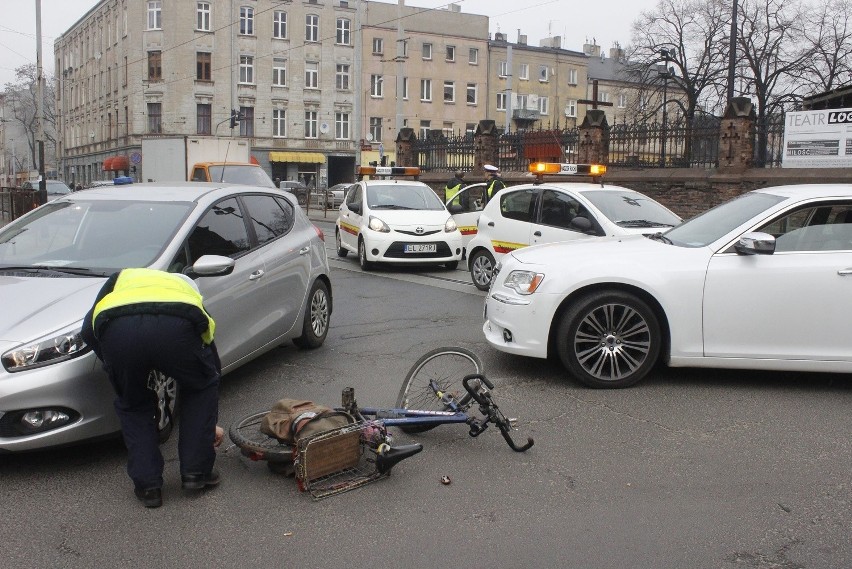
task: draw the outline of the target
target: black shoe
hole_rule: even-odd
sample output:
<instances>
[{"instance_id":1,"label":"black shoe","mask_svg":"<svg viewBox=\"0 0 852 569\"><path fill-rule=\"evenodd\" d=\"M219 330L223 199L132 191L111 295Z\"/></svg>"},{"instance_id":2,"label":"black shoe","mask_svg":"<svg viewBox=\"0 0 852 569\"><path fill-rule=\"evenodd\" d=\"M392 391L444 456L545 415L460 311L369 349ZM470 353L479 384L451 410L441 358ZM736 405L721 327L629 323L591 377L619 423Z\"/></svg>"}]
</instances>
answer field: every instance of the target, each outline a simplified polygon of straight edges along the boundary
<instances>
[{"instance_id":1,"label":"black shoe","mask_svg":"<svg viewBox=\"0 0 852 569\"><path fill-rule=\"evenodd\" d=\"M145 489L135 488L134 492L137 499L141 501L146 508L159 508L162 504L162 493L161 488L153 488Z\"/></svg>"},{"instance_id":2,"label":"black shoe","mask_svg":"<svg viewBox=\"0 0 852 569\"><path fill-rule=\"evenodd\" d=\"M190 474L182 475L182 488L185 490L197 490L217 486L220 482L220 476L218 470L214 469L209 474Z\"/></svg>"}]
</instances>

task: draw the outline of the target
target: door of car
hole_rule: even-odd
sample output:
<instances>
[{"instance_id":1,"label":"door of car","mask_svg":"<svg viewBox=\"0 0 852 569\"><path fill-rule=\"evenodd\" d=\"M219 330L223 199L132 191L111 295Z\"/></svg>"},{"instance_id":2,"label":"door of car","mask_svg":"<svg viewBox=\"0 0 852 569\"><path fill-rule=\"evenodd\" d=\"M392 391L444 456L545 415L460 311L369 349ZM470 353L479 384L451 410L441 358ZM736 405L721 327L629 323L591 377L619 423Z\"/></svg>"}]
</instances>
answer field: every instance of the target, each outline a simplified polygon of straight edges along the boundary
<instances>
[{"instance_id":1,"label":"door of car","mask_svg":"<svg viewBox=\"0 0 852 569\"><path fill-rule=\"evenodd\" d=\"M776 251L770 255L739 255L729 250L714 256L709 263L705 287L704 316L705 355L715 357L762 359L834 361L852 362L852 352L849 348L849 316L852 312L852 212L852 202L831 204L828 215L821 214L826 205L800 209L758 229L776 236Z\"/></svg>"},{"instance_id":2,"label":"door of car","mask_svg":"<svg viewBox=\"0 0 852 569\"><path fill-rule=\"evenodd\" d=\"M195 225L182 251L171 265L170 270L179 271L191 265L203 255L221 255L235 259L234 271L227 275L207 277L198 277L196 281L203 296L205 306L216 323L215 339L223 367L228 366L267 343L267 339L258 333L257 323L262 322L269 311L269 301L266 291L268 279L264 278L266 270L262 248L254 247L250 238L245 212L236 197L228 197L214 204Z\"/></svg>"},{"instance_id":3,"label":"door of car","mask_svg":"<svg viewBox=\"0 0 852 569\"><path fill-rule=\"evenodd\" d=\"M364 209L366 202L364 194L364 188L362 184L357 184L347 192L344 203L340 208L338 226L341 242L345 247L352 251L357 251L359 233L361 229L363 220Z\"/></svg>"},{"instance_id":4,"label":"door of car","mask_svg":"<svg viewBox=\"0 0 852 569\"><path fill-rule=\"evenodd\" d=\"M477 232L477 222L483 208L483 202L482 195L486 187L486 183L476 183L463 188L445 204L449 212L452 216L462 236L462 243L464 248L467 249L468 244Z\"/></svg>"},{"instance_id":5,"label":"door of car","mask_svg":"<svg viewBox=\"0 0 852 569\"><path fill-rule=\"evenodd\" d=\"M276 341L293 328L308 291L311 266L311 249L316 232L308 223L299 223L293 204L285 198L259 194L242 196L241 199L249 215L250 223L255 234L264 264L267 301L258 321L251 323L252 332L266 343Z\"/></svg>"},{"instance_id":6,"label":"door of car","mask_svg":"<svg viewBox=\"0 0 852 569\"><path fill-rule=\"evenodd\" d=\"M530 236L530 245L586 238L590 235L584 232L584 226L576 218L592 221L590 212L573 196L566 192L554 189L545 188L541 190L537 214L531 225Z\"/></svg>"},{"instance_id":7,"label":"door of car","mask_svg":"<svg viewBox=\"0 0 852 569\"><path fill-rule=\"evenodd\" d=\"M535 217L537 189L533 188L525 188L514 190L504 190L486 206L484 213L492 213L481 220L484 225L481 230L488 235L492 247L497 256L530 245L532 221ZM494 209L495 205L499 208L495 213Z\"/></svg>"}]
</instances>

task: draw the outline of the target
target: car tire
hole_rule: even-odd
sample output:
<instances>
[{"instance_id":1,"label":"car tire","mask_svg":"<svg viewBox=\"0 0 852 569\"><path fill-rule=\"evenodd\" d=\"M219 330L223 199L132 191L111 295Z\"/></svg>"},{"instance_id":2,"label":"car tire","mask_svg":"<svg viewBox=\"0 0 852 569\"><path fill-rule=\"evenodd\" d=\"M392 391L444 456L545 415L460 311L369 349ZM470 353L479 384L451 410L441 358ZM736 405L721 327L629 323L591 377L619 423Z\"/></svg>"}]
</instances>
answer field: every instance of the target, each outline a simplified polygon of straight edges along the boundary
<instances>
[{"instance_id":1,"label":"car tire","mask_svg":"<svg viewBox=\"0 0 852 569\"><path fill-rule=\"evenodd\" d=\"M296 346L303 349L314 349L320 347L324 342L329 329L331 309L331 301L327 285L321 280L316 280L313 285L309 295L304 317L302 335L292 341Z\"/></svg>"},{"instance_id":2,"label":"car tire","mask_svg":"<svg viewBox=\"0 0 852 569\"><path fill-rule=\"evenodd\" d=\"M367 271L371 271L374 267L373 263L367 260L366 251L366 244L363 238L359 239L358 246L358 256L359 264L362 270Z\"/></svg>"},{"instance_id":3,"label":"car tire","mask_svg":"<svg viewBox=\"0 0 852 569\"><path fill-rule=\"evenodd\" d=\"M480 290L485 291L489 290L495 266L495 259L487 249L480 249L471 256L469 262L470 271L473 284Z\"/></svg>"},{"instance_id":4,"label":"car tire","mask_svg":"<svg viewBox=\"0 0 852 569\"><path fill-rule=\"evenodd\" d=\"M456 261L452 261L450 262L444 263L445 268L448 270L456 270L460 262Z\"/></svg>"},{"instance_id":5,"label":"car tire","mask_svg":"<svg viewBox=\"0 0 852 569\"><path fill-rule=\"evenodd\" d=\"M621 388L633 385L639 381L654 367L660 354L662 339L659 321L656 314L647 303L631 293L619 291L602 291L587 295L574 302L564 314L557 330L556 346L560 359L571 375L587 386L595 388Z\"/></svg>"},{"instance_id":6,"label":"car tire","mask_svg":"<svg viewBox=\"0 0 852 569\"><path fill-rule=\"evenodd\" d=\"M148 377L148 386L156 399L155 422L157 426L158 436L159 443L165 443L169 438L174 428L177 415L177 406L178 392L176 380L157 370L150 370Z\"/></svg>"},{"instance_id":7,"label":"car tire","mask_svg":"<svg viewBox=\"0 0 852 569\"><path fill-rule=\"evenodd\" d=\"M339 229L335 230L336 252L338 257L343 258L347 257L349 251L342 246L341 238Z\"/></svg>"}]
</instances>

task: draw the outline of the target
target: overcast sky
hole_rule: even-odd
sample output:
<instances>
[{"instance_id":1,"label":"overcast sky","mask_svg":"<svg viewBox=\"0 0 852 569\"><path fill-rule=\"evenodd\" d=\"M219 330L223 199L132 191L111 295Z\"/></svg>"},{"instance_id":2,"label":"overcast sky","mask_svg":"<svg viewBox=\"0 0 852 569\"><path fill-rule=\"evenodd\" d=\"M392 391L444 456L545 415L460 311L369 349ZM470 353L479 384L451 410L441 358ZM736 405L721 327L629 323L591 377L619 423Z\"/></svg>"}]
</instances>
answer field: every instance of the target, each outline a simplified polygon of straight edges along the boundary
<instances>
[{"instance_id":1,"label":"overcast sky","mask_svg":"<svg viewBox=\"0 0 852 569\"><path fill-rule=\"evenodd\" d=\"M488 16L491 35L498 31L506 34L509 41L517 41L518 29L527 36L529 45L538 45L540 40L550 35L563 37L563 48L580 51L586 41L594 39L606 53L617 41L624 47L629 43L631 25L641 11L653 8L656 0L522 0L458 0L462 12ZM36 64L36 0L0 0L1 11L6 17L0 24L0 89L14 80L14 69L28 63ZM43 66L46 73L53 73L53 44L55 39L99 2L95 0L41 0L43 50L42 54ZM447 0L404 0L407 6L430 8L442 8L447 6ZM169 2L188 0L163 0Z\"/></svg>"}]
</instances>

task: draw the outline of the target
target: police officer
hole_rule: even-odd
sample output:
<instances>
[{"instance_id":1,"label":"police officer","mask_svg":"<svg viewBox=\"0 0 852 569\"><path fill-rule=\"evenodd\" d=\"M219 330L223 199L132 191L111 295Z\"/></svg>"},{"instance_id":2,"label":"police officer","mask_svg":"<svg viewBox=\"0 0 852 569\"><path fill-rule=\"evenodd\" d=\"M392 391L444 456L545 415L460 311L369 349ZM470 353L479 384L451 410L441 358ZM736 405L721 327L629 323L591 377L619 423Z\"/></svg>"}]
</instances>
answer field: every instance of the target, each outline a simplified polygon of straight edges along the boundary
<instances>
[{"instance_id":1,"label":"police officer","mask_svg":"<svg viewBox=\"0 0 852 569\"><path fill-rule=\"evenodd\" d=\"M155 369L177 380L181 397L181 417L178 445L182 487L186 490L198 490L219 484L219 472L214 469L217 426L220 362L213 343L215 323L203 306L202 297L193 281L184 275L150 269L132 268L113 274L102 287L93 307L84 320L82 336L102 361L117 396L114 403L128 451L127 471L134 484L135 495L148 508L161 506L164 462L159 449L158 433L155 417L157 400L147 385L149 372Z\"/></svg>"},{"instance_id":2,"label":"police officer","mask_svg":"<svg viewBox=\"0 0 852 569\"><path fill-rule=\"evenodd\" d=\"M453 177L447 183L445 187L445 202L449 203L451 199L455 197L463 186L463 180L464 174L461 170L456 170Z\"/></svg>"},{"instance_id":3,"label":"police officer","mask_svg":"<svg viewBox=\"0 0 852 569\"><path fill-rule=\"evenodd\" d=\"M498 167L490 164L482 166L487 173L488 177L486 181L486 194L488 201L500 190L506 187L506 185L500 176Z\"/></svg>"}]
</instances>

